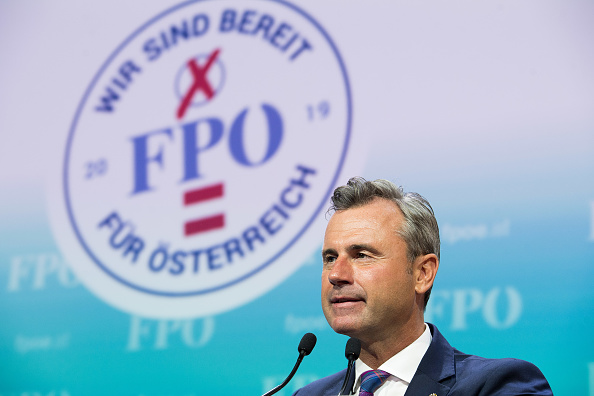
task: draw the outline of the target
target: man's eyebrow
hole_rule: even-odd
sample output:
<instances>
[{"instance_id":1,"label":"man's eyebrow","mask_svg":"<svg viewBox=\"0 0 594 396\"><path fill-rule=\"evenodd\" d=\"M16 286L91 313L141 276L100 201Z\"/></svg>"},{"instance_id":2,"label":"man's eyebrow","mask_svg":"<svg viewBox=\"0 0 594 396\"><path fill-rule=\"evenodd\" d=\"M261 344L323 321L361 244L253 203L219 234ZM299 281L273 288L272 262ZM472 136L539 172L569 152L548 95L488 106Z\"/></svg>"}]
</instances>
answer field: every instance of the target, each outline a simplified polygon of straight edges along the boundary
<instances>
[{"instance_id":1,"label":"man's eyebrow","mask_svg":"<svg viewBox=\"0 0 594 396\"><path fill-rule=\"evenodd\" d=\"M364 251L368 251L378 255L380 254L379 250L378 250L372 246L367 244L354 244L350 246L346 249L350 252Z\"/></svg>"},{"instance_id":2,"label":"man's eyebrow","mask_svg":"<svg viewBox=\"0 0 594 396\"><path fill-rule=\"evenodd\" d=\"M322 258L327 257L325 256L331 254L335 255L337 254L336 250L331 248L327 248L329 249L324 249L322 252Z\"/></svg>"}]
</instances>

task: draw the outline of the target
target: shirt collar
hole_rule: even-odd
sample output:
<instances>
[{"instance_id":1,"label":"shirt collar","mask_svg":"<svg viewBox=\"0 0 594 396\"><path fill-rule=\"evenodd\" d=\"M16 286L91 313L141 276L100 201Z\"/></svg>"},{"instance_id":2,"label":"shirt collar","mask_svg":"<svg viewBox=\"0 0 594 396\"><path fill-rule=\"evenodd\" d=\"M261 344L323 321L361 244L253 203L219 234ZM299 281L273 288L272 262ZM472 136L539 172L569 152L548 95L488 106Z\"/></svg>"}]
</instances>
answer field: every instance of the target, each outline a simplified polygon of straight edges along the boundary
<instances>
[{"instance_id":1,"label":"shirt collar","mask_svg":"<svg viewBox=\"0 0 594 396\"><path fill-rule=\"evenodd\" d=\"M410 383L419 365L431 342L432 338L430 330L427 324L425 324L425 330L419 338L381 365L379 369L387 372L405 382ZM357 380L356 388L360 385L360 375L364 372L372 369L359 359L355 363L355 373Z\"/></svg>"}]
</instances>

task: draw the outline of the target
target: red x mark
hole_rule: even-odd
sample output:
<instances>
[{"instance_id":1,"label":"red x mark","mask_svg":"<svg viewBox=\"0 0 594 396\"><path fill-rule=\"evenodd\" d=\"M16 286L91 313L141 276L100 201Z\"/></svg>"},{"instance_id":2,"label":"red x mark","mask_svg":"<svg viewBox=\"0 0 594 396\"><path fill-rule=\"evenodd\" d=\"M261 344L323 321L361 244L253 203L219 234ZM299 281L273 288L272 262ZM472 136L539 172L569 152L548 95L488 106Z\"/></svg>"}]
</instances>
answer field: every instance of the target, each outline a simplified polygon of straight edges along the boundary
<instances>
[{"instance_id":1,"label":"red x mark","mask_svg":"<svg viewBox=\"0 0 594 396\"><path fill-rule=\"evenodd\" d=\"M177 112L177 119L182 119L194 96L199 90L203 90L206 97L209 101L214 95L214 91L206 78L206 75L218 56L220 49L216 49L210 54L206 63L202 68L197 63L195 59L190 59L187 64L192 74L194 81L192 85L182 100Z\"/></svg>"}]
</instances>

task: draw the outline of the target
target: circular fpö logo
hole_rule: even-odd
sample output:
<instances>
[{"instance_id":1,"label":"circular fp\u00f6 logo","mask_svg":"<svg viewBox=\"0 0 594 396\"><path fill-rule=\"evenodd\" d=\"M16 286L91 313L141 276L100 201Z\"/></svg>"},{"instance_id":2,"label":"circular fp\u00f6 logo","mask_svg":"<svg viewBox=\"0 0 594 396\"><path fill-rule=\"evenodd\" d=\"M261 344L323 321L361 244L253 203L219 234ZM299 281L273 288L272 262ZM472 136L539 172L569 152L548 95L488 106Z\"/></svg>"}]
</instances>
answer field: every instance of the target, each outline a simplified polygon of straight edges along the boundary
<instances>
[{"instance_id":1,"label":"circular fp\u00f6 logo","mask_svg":"<svg viewBox=\"0 0 594 396\"><path fill-rule=\"evenodd\" d=\"M67 217L86 260L70 260L79 278L99 295L124 310L157 316L196 316L223 311L246 303L275 286L295 271L312 250L295 252L311 224L326 210L328 198L344 163L350 136L351 102L347 72L335 45L321 25L304 11L287 2L262 0L206 1L183 3L156 16L129 36L106 61L91 83L77 111L66 145L63 173L63 188Z\"/></svg>"}]
</instances>

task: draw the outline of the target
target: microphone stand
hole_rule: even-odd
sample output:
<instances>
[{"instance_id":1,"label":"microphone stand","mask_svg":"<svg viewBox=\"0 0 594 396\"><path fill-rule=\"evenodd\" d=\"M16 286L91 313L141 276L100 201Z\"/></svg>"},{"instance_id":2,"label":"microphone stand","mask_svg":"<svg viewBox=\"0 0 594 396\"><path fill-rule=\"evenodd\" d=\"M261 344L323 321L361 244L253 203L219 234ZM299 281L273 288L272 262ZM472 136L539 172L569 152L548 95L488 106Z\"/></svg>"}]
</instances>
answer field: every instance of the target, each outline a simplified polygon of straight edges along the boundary
<instances>
[{"instance_id":1,"label":"microphone stand","mask_svg":"<svg viewBox=\"0 0 594 396\"><path fill-rule=\"evenodd\" d=\"M303 359L305 355L305 353L301 351L300 352L297 361L289 375L282 383L266 393L262 396L270 396L276 393L284 387L292 378L296 372Z\"/></svg>"},{"instance_id":2,"label":"microphone stand","mask_svg":"<svg viewBox=\"0 0 594 396\"><path fill-rule=\"evenodd\" d=\"M351 388L348 393L345 393L348 383L348 381L352 372L355 362L358 358L360 354L361 346L360 342L358 339L351 337L347 342L345 350L345 356L348 360L348 365L346 374L340 391L338 396L344 395L348 395L352 394L353 389Z\"/></svg>"},{"instance_id":3,"label":"microphone stand","mask_svg":"<svg viewBox=\"0 0 594 396\"><path fill-rule=\"evenodd\" d=\"M266 393L262 396L270 396L276 393L284 387L293 377L302 361L304 357L310 354L314 347L316 343L316 336L311 333L306 333L302 338L298 347L299 356L296 363L288 376L282 383Z\"/></svg>"}]
</instances>

